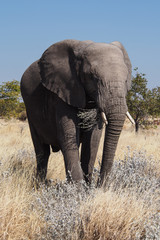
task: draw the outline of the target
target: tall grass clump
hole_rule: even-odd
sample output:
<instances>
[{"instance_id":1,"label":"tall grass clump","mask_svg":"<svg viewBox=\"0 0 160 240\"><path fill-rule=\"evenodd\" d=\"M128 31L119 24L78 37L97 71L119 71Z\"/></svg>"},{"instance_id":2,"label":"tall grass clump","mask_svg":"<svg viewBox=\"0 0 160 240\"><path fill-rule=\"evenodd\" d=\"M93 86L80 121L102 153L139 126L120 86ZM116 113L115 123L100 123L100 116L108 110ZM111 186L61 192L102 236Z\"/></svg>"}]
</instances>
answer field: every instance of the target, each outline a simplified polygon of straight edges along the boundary
<instances>
[{"instance_id":1,"label":"tall grass clump","mask_svg":"<svg viewBox=\"0 0 160 240\"><path fill-rule=\"evenodd\" d=\"M25 156L23 154L23 160L25 164L21 161L20 156L16 155L18 156L13 156L5 162L1 160L0 171L0 239L5 240L31 239L42 239L41 237L45 235L46 223L43 217L43 209L39 207L34 196L35 191L34 188L35 182L33 177L34 175L34 168L29 159L24 159Z\"/></svg>"}]
</instances>

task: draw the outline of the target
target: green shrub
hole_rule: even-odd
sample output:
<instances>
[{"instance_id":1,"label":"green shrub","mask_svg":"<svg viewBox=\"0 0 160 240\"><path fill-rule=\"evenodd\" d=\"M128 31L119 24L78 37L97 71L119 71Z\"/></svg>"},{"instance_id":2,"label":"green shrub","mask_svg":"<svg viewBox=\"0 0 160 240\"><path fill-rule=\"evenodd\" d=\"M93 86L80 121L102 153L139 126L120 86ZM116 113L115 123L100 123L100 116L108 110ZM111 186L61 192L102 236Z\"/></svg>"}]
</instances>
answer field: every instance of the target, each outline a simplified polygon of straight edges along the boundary
<instances>
[{"instance_id":1,"label":"green shrub","mask_svg":"<svg viewBox=\"0 0 160 240\"><path fill-rule=\"evenodd\" d=\"M14 80L12 81L6 82L1 85L0 86L0 117L5 118L10 118L12 117L17 118L21 115L22 111L24 116L25 107L23 102L22 101L20 90L20 84L18 81Z\"/></svg>"}]
</instances>

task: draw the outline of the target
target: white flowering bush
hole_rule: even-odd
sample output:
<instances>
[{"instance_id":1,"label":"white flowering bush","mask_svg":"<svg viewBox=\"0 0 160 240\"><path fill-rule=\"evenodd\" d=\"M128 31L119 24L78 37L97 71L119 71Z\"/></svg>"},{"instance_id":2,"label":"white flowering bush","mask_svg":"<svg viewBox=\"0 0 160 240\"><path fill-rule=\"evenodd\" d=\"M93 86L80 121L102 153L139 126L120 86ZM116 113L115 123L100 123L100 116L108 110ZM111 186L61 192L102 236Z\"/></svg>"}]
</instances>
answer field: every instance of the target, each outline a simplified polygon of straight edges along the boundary
<instances>
[{"instance_id":1,"label":"white flowering bush","mask_svg":"<svg viewBox=\"0 0 160 240\"><path fill-rule=\"evenodd\" d=\"M154 167L154 159L148 159L143 152L134 152L132 156L129 150L124 160L120 160L114 161L113 167L107 182L103 190L96 188L96 183L94 180L90 188L84 183L78 186L75 184L69 184L65 182L58 183L49 187L42 185L40 190L36 194L35 196L39 205L43 209L45 219L48 224L47 237L46 239L121 239L134 239L139 240L145 239L149 240L153 239L160 240L160 179ZM113 225L113 231L109 231L110 237L102 228L103 226L107 228L107 222L111 222ZM121 216L123 224L122 223L118 226L118 216ZM123 226L126 233L121 237L119 232L123 232ZM104 210L100 214L97 219L96 211L98 214L100 209ZM94 215L95 221L93 224L92 213ZM95 175L97 175L99 171L95 169ZM125 222L125 221L129 221L129 227ZM110 213L107 213L107 208L109 209ZM94 176L95 180L98 176ZM96 225L98 221L100 225ZM97 208L94 208L94 203ZM115 213L115 208L118 213ZM112 210L113 212L113 220L112 217ZM130 217L127 214L129 211ZM90 236L87 235L89 231ZM117 214L117 220L115 217Z\"/></svg>"}]
</instances>

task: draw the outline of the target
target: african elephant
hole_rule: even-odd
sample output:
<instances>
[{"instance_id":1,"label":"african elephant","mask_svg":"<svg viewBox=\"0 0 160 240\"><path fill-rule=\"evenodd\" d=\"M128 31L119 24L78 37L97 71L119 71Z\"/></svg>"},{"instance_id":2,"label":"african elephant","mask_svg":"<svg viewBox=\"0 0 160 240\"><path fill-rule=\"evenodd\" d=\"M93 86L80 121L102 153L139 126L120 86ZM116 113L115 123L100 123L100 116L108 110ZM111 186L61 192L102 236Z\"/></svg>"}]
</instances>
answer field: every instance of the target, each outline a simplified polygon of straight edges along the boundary
<instances>
[{"instance_id":1,"label":"african elephant","mask_svg":"<svg viewBox=\"0 0 160 240\"><path fill-rule=\"evenodd\" d=\"M37 162L37 177L43 180L46 176L48 160L50 153L50 148L54 152L61 150L63 154L67 178L78 182L83 179L90 182L100 139L102 130L102 124L97 124L87 131L78 126L80 121L78 115L79 109L98 109L99 112L103 113L100 122L107 120L102 161L100 173L100 179L99 183L102 184L110 170L112 165L118 141L124 122L127 110L126 99L126 94L130 87L131 81L131 64L127 53L121 43L116 41L109 44L105 43L96 43L91 41L65 40L54 44L47 49L42 55L40 59L32 64L24 73L21 80L21 91L26 108L30 130L35 150ZM81 155L79 158L79 148L81 142Z\"/></svg>"}]
</instances>

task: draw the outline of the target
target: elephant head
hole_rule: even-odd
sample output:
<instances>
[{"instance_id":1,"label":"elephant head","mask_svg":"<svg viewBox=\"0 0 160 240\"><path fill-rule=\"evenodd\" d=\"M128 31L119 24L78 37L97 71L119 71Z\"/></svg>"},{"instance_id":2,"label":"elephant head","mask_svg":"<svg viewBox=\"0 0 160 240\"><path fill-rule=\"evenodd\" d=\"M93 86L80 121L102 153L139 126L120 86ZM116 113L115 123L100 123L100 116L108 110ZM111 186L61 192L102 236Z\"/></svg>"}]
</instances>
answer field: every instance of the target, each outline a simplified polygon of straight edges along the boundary
<instances>
[{"instance_id":1,"label":"elephant head","mask_svg":"<svg viewBox=\"0 0 160 240\"><path fill-rule=\"evenodd\" d=\"M111 44L101 43L97 43L90 41L64 40L66 41L59 42L49 47L44 53L39 61L40 71L42 79L42 83L46 88L59 96L62 100L68 104L78 108L86 108L88 99L92 100L100 111L104 113L107 119L108 124L106 126L104 145L102 162L100 176L100 183L102 183L111 168L118 141L124 122L127 110L126 99L125 99L127 91L130 87L131 81L131 64L127 53L121 43L117 42L112 42Z\"/></svg>"}]
</instances>

